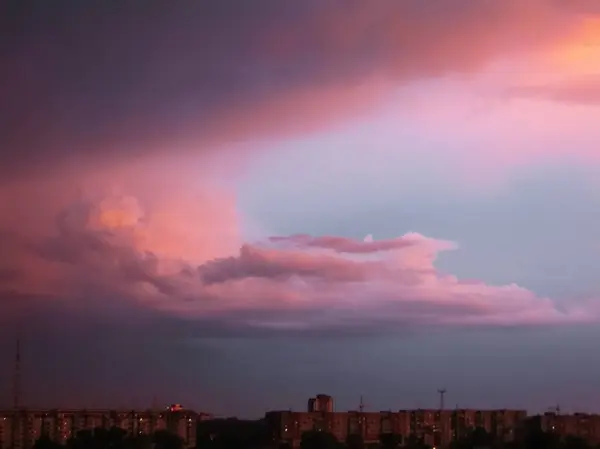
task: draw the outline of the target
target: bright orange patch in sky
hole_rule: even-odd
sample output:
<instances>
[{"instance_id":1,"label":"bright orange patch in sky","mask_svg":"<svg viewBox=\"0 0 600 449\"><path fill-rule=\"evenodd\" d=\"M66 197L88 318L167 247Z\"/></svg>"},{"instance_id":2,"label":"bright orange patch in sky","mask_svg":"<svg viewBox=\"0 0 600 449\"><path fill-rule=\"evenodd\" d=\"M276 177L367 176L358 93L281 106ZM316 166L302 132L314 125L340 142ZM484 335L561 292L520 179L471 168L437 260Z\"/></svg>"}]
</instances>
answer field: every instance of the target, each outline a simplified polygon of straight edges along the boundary
<instances>
[{"instance_id":1,"label":"bright orange patch in sky","mask_svg":"<svg viewBox=\"0 0 600 449\"><path fill-rule=\"evenodd\" d=\"M586 18L573 34L567 40L552 51L551 56L551 66L566 75L573 75L582 76L594 74L600 74L600 18Z\"/></svg>"}]
</instances>

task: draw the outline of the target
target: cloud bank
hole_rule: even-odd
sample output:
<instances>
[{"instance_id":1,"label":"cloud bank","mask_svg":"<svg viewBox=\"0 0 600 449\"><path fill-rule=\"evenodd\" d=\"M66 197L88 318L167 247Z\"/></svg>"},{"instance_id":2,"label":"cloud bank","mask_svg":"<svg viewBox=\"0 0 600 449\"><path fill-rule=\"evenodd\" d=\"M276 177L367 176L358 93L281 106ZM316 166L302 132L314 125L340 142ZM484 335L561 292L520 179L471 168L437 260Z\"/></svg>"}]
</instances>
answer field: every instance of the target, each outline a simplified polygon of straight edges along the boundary
<instances>
[{"instance_id":1,"label":"cloud bank","mask_svg":"<svg viewBox=\"0 0 600 449\"><path fill-rule=\"evenodd\" d=\"M4 140L0 163L5 176L37 168L34 162L56 163L80 158L83 153L102 161L108 155L131 159L177 147L177 151L199 152L227 143L264 139L322 129L371 112L399 86L418 80L454 74L471 74L493 61L553 47L588 23L582 19L599 13L593 2L562 2L549 0L509 1L449 0L429 5L419 0L384 0L374 4L313 0L291 3L266 0L247 2L230 0L183 4L157 3L136 7L132 2L113 7L64 2L51 8L44 2L27 2L8 8L1 22L13 46L2 48L0 86L3 105L0 133Z\"/></svg>"},{"instance_id":2,"label":"cloud bank","mask_svg":"<svg viewBox=\"0 0 600 449\"><path fill-rule=\"evenodd\" d=\"M392 332L419 326L503 326L571 323L593 321L596 317L589 308L579 305L567 310L517 285L494 286L478 281L466 281L441 272L434 266L439 253L458 249L455 243L410 233L388 240L357 240L339 236L274 236L252 244L234 239L235 217L225 212L232 204L207 201L163 205L162 209L144 203L134 196L116 193L100 199L80 198L55 214L48 228L33 230L4 228L0 241L7 254L0 265L2 307L7 312L20 300L25 308L26 301L45 302L67 310L75 308L90 315L110 312L119 304L131 317L151 311L187 321L208 324L215 330L298 332L347 331ZM172 237L165 229L181 233Z\"/></svg>"},{"instance_id":3,"label":"cloud bank","mask_svg":"<svg viewBox=\"0 0 600 449\"><path fill-rule=\"evenodd\" d=\"M49 7L46 2L22 2L0 16L14 46L2 49L0 131L3 141L0 157L0 248L0 294L4 312L0 319L11 321L16 302L54 303L92 315L124 305L129 318L134 310L154 311L226 328L293 330L352 329L394 329L414 325L506 325L579 322L594 318L589 306L560 311L550 300L514 285L494 286L441 273L434 264L439 253L457 249L455 244L412 233L390 240L354 240L341 236L268 236L254 244L248 240L231 191L219 181L239 162L230 153L222 154L226 145L258 151L257 141L325 129L375 110L400 85L450 74L471 75L493 61L553 48L581 25L583 18L598 13L591 2L507 1L454 0L430 5L420 0L386 0L373 4L315 0L290 3L272 0L226 1L136 6L121 2L115 10L72 1ZM176 157L188 158L186 164L164 162Z\"/></svg>"}]
</instances>

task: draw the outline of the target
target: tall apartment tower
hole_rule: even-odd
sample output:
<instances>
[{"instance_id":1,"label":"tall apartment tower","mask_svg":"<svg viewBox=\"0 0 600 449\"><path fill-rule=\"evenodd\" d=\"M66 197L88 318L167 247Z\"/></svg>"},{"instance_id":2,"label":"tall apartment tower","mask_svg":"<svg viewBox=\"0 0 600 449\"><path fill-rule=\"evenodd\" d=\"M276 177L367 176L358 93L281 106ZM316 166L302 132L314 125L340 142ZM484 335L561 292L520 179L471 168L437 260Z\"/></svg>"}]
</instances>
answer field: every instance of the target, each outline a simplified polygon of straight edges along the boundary
<instances>
[{"instance_id":1,"label":"tall apartment tower","mask_svg":"<svg viewBox=\"0 0 600 449\"><path fill-rule=\"evenodd\" d=\"M334 411L333 399L331 396L323 394L317 394L316 397L310 398L308 402L308 412L326 412L330 413Z\"/></svg>"}]
</instances>

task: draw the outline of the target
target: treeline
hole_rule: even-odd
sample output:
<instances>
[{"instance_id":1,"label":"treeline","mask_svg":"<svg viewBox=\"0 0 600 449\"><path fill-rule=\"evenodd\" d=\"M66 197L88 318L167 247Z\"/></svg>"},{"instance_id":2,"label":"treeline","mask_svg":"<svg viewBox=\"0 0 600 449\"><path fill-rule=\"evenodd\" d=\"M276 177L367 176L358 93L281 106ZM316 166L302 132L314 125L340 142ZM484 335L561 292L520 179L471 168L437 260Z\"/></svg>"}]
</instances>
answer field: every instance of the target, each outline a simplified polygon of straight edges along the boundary
<instances>
[{"instance_id":1,"label":"treeline","mask_svg":"<svg viewBox=\"0 0 600 449\"><path fill-rule=\"evenodd\" d=\"M233 418L229 419L221 419L201 422L198 424L197 445L197 449L278 449L278 445L274 440L266 424L263 420L240 420Z\"/></svg>"},{"instance_id":2,"label":"treeline","mask_svg":"<svg viewBox=\"0 0 600 449\"><path fill-rule=\"evenodd\" d=\"M35 442L34 449L185 449L183 440L179 436L164 430L158 431L151 435L130 436L126 431L115 427L107 430L101 428L81 431L64 445L59 444L44 436ZM289 445L276 442L265 427L254 421L223 420L201 423L198 428L196 449L292 449ZM600 445L594 446L582 438L574 436L561 437L555 434L543 432L538 429L529 429L518 435L513 442L508 443L500 441L480 427L468 435L451 443L448 449L600 449ZM339 441L333 434L322 431L309 431L302 435L299 449L434 449L419 438L411 437L404 439L399 435L391 434L382 434L378 444L366 444L360 435L351 435L344 441Z\"/></svg>"},{"instance_id":3,"label":"treeline","mask_svg":"<svg viewBox=\"0 0 600 449\"><path fill-rule=\"evenodd\" d=\"M501 441L481 428L477 428L468 435L451 442L448 449L600 449L600 445L592 445L582 437L570 436L561 437L557 434L544 432L538 429L528 429L520 434L511 442ZM422 440L413 436L404 440L400 435L390 434L382 434L378 444L365 444L360 435L350 435L346 441L338 441L335 436L326 432L314 431L303 433L300 445L301 449L402 449L434 449Z\"/></svg>"},{"instance_id":4,"label":"treeline","mask_svg":"<svg viewBox=\"0 0 600 449\"><path fill-rule=\"evenodd\" d=\"M177 435L165 430L158 431L151 435L142 434L135 436L129 435L125 430L115 427L109 429L99 428L92 430L84 430L77 432L76 436L68 440L64 446L54 441L47 436L43 436L35 442L33 449L184 449L184 441Z\"/></svg>"},{"instance_id":5,"label":"treeline","mask_svg":"<svg viewBox=\"0 0 600 449\"><path fill-rule=\"evenodd\" d=\"M207 422L205 428L199 427L197 449L291 449L289 445L275 442L268 432L266 428L253 422L248 422L233 420L224 420L217 424ZM560 437L556 434L543 432L539 429L529 428L515 436L515 441L508 443L499 440L482 428L476 428L467 435L452 442L448 449L600 449L600 447L589 444L585 439L573 436ZM311 431L303 433L300 444L300 449L434 449L422 440L413 436L405 439L395 434L381 434L379 444L366 444L360 435L351 435L344 441L339 441L333 434L322 431Z\"/></svg>"}]
</instances>

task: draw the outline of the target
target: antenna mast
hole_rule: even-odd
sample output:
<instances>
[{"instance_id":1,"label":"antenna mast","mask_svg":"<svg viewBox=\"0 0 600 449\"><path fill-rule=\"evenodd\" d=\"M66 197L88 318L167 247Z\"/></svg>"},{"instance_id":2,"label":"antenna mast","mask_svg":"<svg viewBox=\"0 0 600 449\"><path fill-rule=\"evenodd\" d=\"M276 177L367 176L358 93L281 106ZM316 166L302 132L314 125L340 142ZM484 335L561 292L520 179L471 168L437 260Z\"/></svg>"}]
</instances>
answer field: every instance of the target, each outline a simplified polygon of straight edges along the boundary
<instances>
[{"instance_id":1,"label":"antenna mast","mask_svg":"<svg viewBox=\"0 0 600 449\"><path fill-rule=\"evenodd\" d=\"M20 405L21 387L21 349L20 338L17 338L16 342L15 355L14 368L13 391L13 407L15 411L19 409Z\"/></svg>"},{"instance_id":2,"label":"antenna mast","mask_svg":"<svg viewBox=\"0 0 600 449\"><path fill-rule=\"evenodd\" d=\"M363 400L363 396L362 395L360 396L359 411L362 413L364 411L365 405Z\"/></svg>"},{"instance_id":3,"label":"antenna mast","mask_svg":"<svg viewBox=\"0 0 600 449\"><path fill-rule=\"evenodd\" d=\"M446 392L446 389L444 388L437 390L440 396L440 404L439 408L440 410L444 410L444 405L445 407L444 400L444 396Z\"/></svg>"},{"instance_id":4,"label":"antenna mast","mask_svg":"<svg viewBox=\"0 0 600 449\"><path fill-rule=\"evenodd\" d=\"M557 404L556 406L550 407L548 409L549 412L554 413L557 415L560 415L561 409L560 410L560 405Z\"/></svg>"},{"instance_id":5,"label":"antenna mast","mask_svg":"<svg viewBox=\"0 0 600 449\"><path fill-rule=\"evenodd\" d=\"M11 440L12 442L11 447L15 447L15 444L18 438L18 434L22 428L21 417L19 413L20 401L20 381L21 383L20 374L20 361L21 357L20 340L17 336L15 350L13 388L13 414L11 420Z\"/></svg>"}]
</instances>

